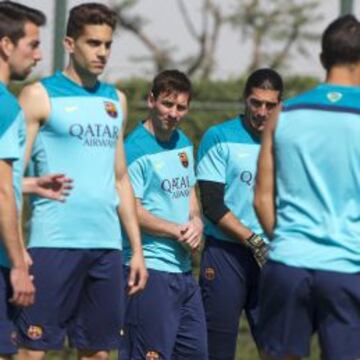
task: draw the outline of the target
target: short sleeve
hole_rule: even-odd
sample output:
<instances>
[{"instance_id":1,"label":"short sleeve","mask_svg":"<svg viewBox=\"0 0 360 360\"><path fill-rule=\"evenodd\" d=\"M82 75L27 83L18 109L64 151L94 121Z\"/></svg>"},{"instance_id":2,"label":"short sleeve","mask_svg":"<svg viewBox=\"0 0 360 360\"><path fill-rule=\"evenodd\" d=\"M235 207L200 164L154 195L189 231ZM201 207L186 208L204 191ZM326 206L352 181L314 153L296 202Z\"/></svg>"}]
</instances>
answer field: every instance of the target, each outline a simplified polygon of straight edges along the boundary
<instances>
[{"instance_id":1,"label":"short sleeve","mask_svg":"<svg viewBox=\"0 0 360 360\"><path fill-rule=\"evenodd\" d=\"M19 136L19 121L13 121L10 126L5 127L0 135L0 160L11 160L13 161L19 159L20 155Z\"/></svg>"},{"instance_id":2,"label":"short sleeve","mask_svg":"<svg viewBox=\"0 0 360 360\"><path fill-rule=\"evenodd\" d=\"M226 150L220 136L218 131L216 131L216 128L210 128L205 134L203 138L200 143L197 158L196 175L198 180L212 181L221 183L225 183L226 169Z\"/></svg>"}]
</instances>

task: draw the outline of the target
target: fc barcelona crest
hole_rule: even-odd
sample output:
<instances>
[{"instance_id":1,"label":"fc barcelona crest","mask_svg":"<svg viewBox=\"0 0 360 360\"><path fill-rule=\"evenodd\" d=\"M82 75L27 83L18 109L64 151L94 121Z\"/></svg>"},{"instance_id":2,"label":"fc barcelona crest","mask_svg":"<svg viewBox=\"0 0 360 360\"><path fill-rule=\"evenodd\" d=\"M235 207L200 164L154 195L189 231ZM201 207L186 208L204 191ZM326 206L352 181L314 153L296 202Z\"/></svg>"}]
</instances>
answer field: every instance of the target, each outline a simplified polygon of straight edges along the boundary
<instances>
[{"instance_id":1,"label":"fc barcelona crest","mask_svg":"<svg viewBox=\"0 0 360 360\"><path fill-rule=\"evenodd\" d=\"M41 326L34 325L30 325L27 331L27 334L30 339L34 340L38 340L42 337L43 333L43 330Z\"/></svg>"},{"instance_id":2,"label":"fc barcelona crest","mask_svg":"<svg viewBox=\"0 0 360 360\"><path fill-rule=\"evenodd\" d=\"M206 269L205 267L205 271L204 274L206 279L210 281L215 279L215 269L211 267L207 267Z\"/></svg>"},{"instance_id":3,"label":"fc barcelona crest","mask_svg":"<svg viewBox=\"0 0 360 360\"><path fill-rule=\"evenodd\" d=\"M108 115L112 117L112 118L116 118L118 115L118 113L115 104L111 102L105 101L104 103L105 109Z\"/></svg>"},{"instance_id":4,"label":"fc barcelona crest","mask_svg":"<svg viewBox=\"0 0 360 360\"><path fill-rule=\"evenodd\" d=\"M189 166L189 160L186 152L180 152L182 153L178 153L179 158L183 166L186 168Z\"/></svg>"},{"instance_id":5,"label":"fc barcelona crest","mask_svg":"<svg viewBox=\"0 0 360 360\"><path fill-rule=\"evenodd\" d=\"M160 359L159 354L158 352L154 351L148 351L146 354L146 360L158 360Z\"/></svg>"}]
</instances>

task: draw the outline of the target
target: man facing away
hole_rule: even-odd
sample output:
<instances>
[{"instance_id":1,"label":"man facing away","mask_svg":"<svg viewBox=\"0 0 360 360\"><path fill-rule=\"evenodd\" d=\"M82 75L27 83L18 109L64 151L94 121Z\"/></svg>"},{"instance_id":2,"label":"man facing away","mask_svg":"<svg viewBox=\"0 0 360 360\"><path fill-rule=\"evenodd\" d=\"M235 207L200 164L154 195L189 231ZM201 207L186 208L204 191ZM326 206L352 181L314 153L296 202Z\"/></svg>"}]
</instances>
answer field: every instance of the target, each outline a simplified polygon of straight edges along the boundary
<instances>
[{"instance_id":1,"label":"man facing away","mask_svg":"<svg viewBox=\"0 0 360 360\"><path fill-rule=\"evenodd\" d=\"M16 311L15 306L25 307L31 305L34 300L35 289L28 271L28 263L24 246L19 230L19 216L21 204L21 193L23 154L25 143L25 128L21 109L15 97L8 91L7 86L11 80L23 80L30 74L31 70L41 58L41 53L39 47L39 27L45 24L45 16L39 11L26 6L10 2L0 2L0 359L10 359L12 354L16 353L16 333L13 321Z\"/></svg>"},{"instance_id":2,"label":"man facing away","mask_svg":"<svg viewBox=\"0 0 360 360\"><path fill-rule=\"evenodd\" d=\"M126 344L120 356L120 360L149 359L182 359L207 360L206 326L199 288L191 274L191 253L199 247L203 228L194 187L195 183L193 151L192 144L182 131L177 128L188 111L191 98L191 84L185 74L176 70L167 70L160 73L154 78L151 90L148 96L148 116L127 137L125 145L130 178L134 189L146 264L149 271L149 281L145 290L139 295L129 297L126 310L125 331ZM131 254L129 247L125 244L124 253L128 264Z\"/></svg>"},{"instance_id":3,"label":"man facing away","mask_svg":"<svg viewBox=\"0 0 360 360\"><path fill-rule=\"evenodd\" d=\"M21 346L20 359L42 359L48 349L62 349L65 335L69 337L70 343L78 350L80 359L108 359L109 349L116 349L121 334L123 289L120 217L123 221L131 243L133 254L130 262L129 293L135 293L145 286L147 275L144 263L132 189L128 178L123 147L123 132L126 116L126 100L124 95L111 86L98 81L109 57L116 20L116 14L103 4L87 3L74 7L70 12L64 44L70 58L68 66L61 72L25 88L20 95L20 102L24 108L27 125L28 142L26 152L26 161L31 160L30 169L34 175L41 175L53 171L65 173L74 180L74 189L65 204L37 198L33 198L29 251L34 261L33 272L37 289L37 301L18 318Z\"/></svg>"},{"instance_id":4,"label":"man facing away","mask_svg":"<svg viewBox=\"0 0 360 360\"><path fill-rule=\"evenodd\" d=\"M231 360L235 357L236 345L240 315L245 310L253 337L257 343L258 297L258 286L260 270L266 259L266 247L262 237L262 230L257 220L253 207L253 190L257 160L260 148L260 136L269 117L281 100L283 88L282 80L278 73L270 69L259 69L252 73L247 80L244 91L244 114L211 127L205 134L199 146L197 166L197 176L199 183L203 210L205 217L205 230L206 240L201 262L200 281L207 322L209 351L209 359Z\"/></svg>"},{"instance_id":5,"label":"man facing away","mask_svg":"<svg viewBox=\"0 0 360 360\"><path fill-rule=\"evenodd\" d=\"M255 206L261 223L268 236L272 240L268 262L262 273L260 288L259 342L265 359L298 359L309 355L310 339L314 331L318 333L323 359L331 360L360 359L360 221L360 144L359 140L360 132L360 24L354 16L348 15L333 21L323 33L321 61L326 71L326 81L308 92L287 101L282 111L270 120L264 134L260 156L256 187Z\"/></svg>"}]
</instances>

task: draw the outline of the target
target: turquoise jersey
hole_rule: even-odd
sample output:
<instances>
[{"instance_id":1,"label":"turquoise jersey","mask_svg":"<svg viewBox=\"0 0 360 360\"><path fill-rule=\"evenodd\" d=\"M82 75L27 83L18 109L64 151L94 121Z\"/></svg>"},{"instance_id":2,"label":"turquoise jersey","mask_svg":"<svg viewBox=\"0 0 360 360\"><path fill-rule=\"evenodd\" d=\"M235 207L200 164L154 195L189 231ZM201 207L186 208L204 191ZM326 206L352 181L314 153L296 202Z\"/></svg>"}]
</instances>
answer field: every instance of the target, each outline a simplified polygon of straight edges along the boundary
<instances>
[{"instance_id":1,"label":"turquoise jersey","mask_svg":"<svg viewBox=\"0 0 360 360\"><path fill-rule=\"evenodd\" d=\"M292 266L311 269L353 273L360 272L360 101L360 88L345 87L328 84L322 84L313 90L288 101L280 115L274 137L277 198L277 210L276 225L270 253L270 259Z\"/></svg>"},{"instance_id":2,"label":"turquoise jersey","mask_svg":"<svg viewBox=\"0 0 360 360\"><path fill-rule=\"evenodd\" d=\"M16 200L17 211L20 212L22 197L22 178L24 154L25 142L25 126L23 113L15 97L9 92L4 84L0 82L0 160L5 160L12 161L13 173L13 183ZM5 252L0 235L0 266L9 266L9 261Z\"/></svg>"},{"instance_id":3,"label":"turquoise jersey","mask_svg":"<svg viewBox=\"0 0 360 360\"><path fill-rule=\"evenodd\" d=\"M253 206L254 188L257 160L259 154L260 146L258 139L254 138L244 126L243 121L243 117L240 116L235 118L214 126L207 130L199 146L197 162L197 179L205 181L217 182L225 185L225 193L224 200L225 204L241 223L256 233L262 234L262 230L258 222ZM221 240L236 242L240 241L233 238L224 233L218 226L210 221L205 216L205 234Z\"/></svg>"},{"instance_id":4,"label":"turquoise jersey","mask_svg":"<svg viewBox=\"0 0 360 360\"><path fill-rule=\"evenodd\" d=\"M182 131L176 129L169 142L162 142L156 139L141 123L126 139L125 146L129 174L136 198L141 199L142 206L151 213L160 218L183 225L189 221L190 203L190 193L195 184L193 149L192 144ZM142 232L143 249L147 267L151 269L175 273L191 271L191 258L189 252L180 243L173 239L155 236ZM124 254L127 261L130 259L131 253L127 240L124 245Z\"/></svg>"},{"instance_id":5,"label":"turquoise jersey","mask_svg":"<svg viewBox=\"0 0 360 360\"><path fill-rule=\"evenodd\" d=\"M98 82L93 89L85 89L59 72L53 76L40 81L47 92L51 103L51 113L45 124L40 128L32 152L30 170L36 176L52 173L63 173L74 180L74 186L70 195L64 203L36 197L32 198L32 214L29 247L69 248L84 248L121 249L121 231L117 211L119 201L115 186L115 177L114 166L117 140L121 131L123 116L116 91L113 86Z\"/></svg>"}]
</instances>

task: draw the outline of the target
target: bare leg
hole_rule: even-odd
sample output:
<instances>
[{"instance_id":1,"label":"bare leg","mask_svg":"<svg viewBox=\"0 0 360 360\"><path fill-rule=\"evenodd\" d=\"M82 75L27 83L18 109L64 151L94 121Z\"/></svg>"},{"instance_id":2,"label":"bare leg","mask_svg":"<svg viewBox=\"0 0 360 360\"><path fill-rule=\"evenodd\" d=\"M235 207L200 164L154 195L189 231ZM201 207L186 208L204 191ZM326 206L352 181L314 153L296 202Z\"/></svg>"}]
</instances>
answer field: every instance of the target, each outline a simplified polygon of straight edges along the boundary
<instances>
[{"instance_id":1,"label":"bare leg","mask_svg":"<svg viewBox=\"0 0 360 360\"><path fill-rule=\"evenodd\" d=\"M45 356L45 351L38 350L34 350L23 348L21 348L18 353L17 360L43 360Z\"/></svg>"},{"instance_id":2,"label":"bare leg","mask_svg":"<svg viewBox=\"0 0 360 360\"><path fill-rule=\"evenodd\" d=\"M78 359L81 360L109 360L109 351L98 351L82 350L78 350Z\"/></svg>"}]
</instances>

